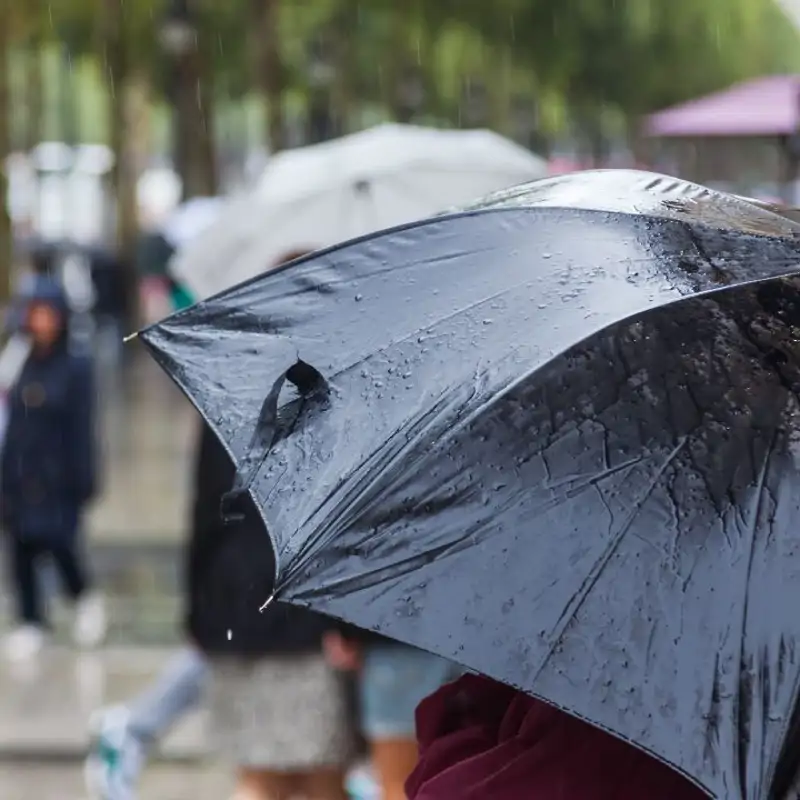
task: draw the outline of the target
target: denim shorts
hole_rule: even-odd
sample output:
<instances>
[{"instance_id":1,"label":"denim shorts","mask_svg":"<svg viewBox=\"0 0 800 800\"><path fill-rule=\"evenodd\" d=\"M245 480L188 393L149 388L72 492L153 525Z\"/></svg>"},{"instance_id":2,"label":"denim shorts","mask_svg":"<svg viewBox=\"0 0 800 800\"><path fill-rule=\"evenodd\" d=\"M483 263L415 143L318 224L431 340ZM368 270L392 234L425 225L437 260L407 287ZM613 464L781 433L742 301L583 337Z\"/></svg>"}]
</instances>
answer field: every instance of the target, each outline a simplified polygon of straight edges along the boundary
<instances>
[{"instance_id":1,"label":"denim shorts","mask_svg":"<svg viewBox=\"0 0 800 800\"><path fill-rule=\"evenodd\" d=\"M360 684L361 724L362 730L367 739L396 738L413 738L415 734L415 710L421 700L461 673L461 669L452 663L426 652L398 644L369 647L365 652Z\"/></svg>"}]
</instances>

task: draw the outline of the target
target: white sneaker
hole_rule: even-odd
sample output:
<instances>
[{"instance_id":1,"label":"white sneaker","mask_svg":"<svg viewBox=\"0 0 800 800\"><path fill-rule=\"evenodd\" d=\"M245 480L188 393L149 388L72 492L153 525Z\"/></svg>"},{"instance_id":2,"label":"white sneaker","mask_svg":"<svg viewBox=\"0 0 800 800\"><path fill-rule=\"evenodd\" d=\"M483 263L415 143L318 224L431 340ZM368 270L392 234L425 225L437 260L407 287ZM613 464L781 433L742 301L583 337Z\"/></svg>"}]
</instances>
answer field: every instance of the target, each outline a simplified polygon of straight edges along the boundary
<instances>
[{"instance_id":1,"label":"white sneaker","mask_svg":"<svg viewBox=\"0 0 800 800\"><path fill-rule=\"evenodd\" d=\"M140 742L132 736L128 728L129 712L125 707L118 706L100 710L92 715L90 722L90 744L89 753L84 765L84 777L90 797L94 800L133 800L136 796L136 785L144 763L144 751Z\"/></svg>"},{"instance_id":2,"label":"white sneaker","mask_svg":"<svg viewBox=\"0 0 800 800\"><path fill-rule=\"evenodd\" d=\"M346 781L346 789L351 800L380 800L381 791L373 772L369 765L358 765L353 768L348 775Z\"/></svg>"},{"instance_id":3,"label":"white sneaker","mask_svg":"<svg viewBox=\"0 0 800 800\"><path fill-rule=\"evenodd\" d=\"M4 653L11 661L25 661L36 657L42 649L45 642L45 634L40 627L33 625L23 625L7 636L3 644Z\"/></svg>"},{"instance_id":4,"label":"white sneaker","mask_svg":"<svg viewBox=\"0 0 800 800\"><path fill-rule=\"evenodd\" d=\"M104 598L99 594L93 593L87 595L79 600L76 605L73 629L73 640L78 647L85 649L95 648L101 644L105 638L107 631L107 616Z\"/></svg>"}]
</instances>

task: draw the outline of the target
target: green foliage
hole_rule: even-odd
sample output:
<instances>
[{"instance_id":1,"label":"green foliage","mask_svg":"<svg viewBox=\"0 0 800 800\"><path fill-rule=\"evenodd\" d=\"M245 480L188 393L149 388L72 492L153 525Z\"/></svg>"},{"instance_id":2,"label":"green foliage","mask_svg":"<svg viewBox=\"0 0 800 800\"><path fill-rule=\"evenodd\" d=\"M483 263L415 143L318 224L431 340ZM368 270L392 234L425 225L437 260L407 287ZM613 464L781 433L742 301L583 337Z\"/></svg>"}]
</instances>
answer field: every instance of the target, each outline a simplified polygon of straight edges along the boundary
<instances>
[{"instance_id":1,"label":"green foliage","mask_svg":"<svg viewBox=\"0 0 800 800\"><path fill-rule=\"evenodd\" d=\"M399 80L410 70L416 71L426 88L423 117L457 124L460 118L465 79L480 79L489 86L492 124L507 128L510 98L517 95L536 96L544 124L556 129L567 117L634 116L759 74L800 69L799 37L774 0L402 0L283 0L280 11L280 38L287 98L301 98L309 94L308 43L321 37L337 42L338 92L351 114L383 106L391 111ZM76 63L94 62L96 69L82 67L95 86L103 73L101 3L105 0L27 0L10 4L9 34L13 53L25 48L51 48L56 41L65 45ZM217 93L226 102L249 102L256 88L251 27L255 0L193 0ZM159 46L158 30L165 13L166 0L122 0L124 35L138 71L148 77L157 96L165 91L165 57Z\"/></svg>"}]
</instances>

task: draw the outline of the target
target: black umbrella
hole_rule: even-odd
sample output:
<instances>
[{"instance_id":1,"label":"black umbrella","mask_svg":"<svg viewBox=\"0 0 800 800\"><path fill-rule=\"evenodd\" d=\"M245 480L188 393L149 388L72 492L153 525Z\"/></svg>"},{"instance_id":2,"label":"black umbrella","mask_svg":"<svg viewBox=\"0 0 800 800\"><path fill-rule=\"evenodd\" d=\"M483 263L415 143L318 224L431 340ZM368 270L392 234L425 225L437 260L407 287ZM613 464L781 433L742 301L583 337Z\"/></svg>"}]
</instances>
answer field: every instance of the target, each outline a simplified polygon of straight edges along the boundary
<instances>
[{"instance_id":1,"label":"black umbrella","mask_svg":"<svg viewBox=\"0 0 800 800\"><path fill-rule=\"evenodd\" d=\"M278 558L275 597L328 613L440 654L547 700L641 746L721 797L764 798L782 788L793 774L797 751L794 711L800 678L800 572L798 390L800 386L800 225L741 201L672 179L640 173L593 173L546 181L495 197L485 207L385 232L308 257L174 316L143 334L154 355L206 416L241 467L238 491L249 490L263 513Z\"/></svg>"}]
</instances>

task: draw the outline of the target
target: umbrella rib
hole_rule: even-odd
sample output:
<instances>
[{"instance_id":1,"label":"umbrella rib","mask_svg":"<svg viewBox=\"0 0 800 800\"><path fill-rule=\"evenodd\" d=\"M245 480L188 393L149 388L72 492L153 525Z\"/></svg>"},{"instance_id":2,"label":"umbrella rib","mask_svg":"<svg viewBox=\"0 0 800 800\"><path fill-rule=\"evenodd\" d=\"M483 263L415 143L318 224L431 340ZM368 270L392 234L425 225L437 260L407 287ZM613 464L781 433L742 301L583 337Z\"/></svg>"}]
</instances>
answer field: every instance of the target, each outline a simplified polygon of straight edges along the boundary
<instances>
[{"instance_id":1,"label":"umbrella rib","mask_svg":"<svg viewBox=\"0 0 800 800\"><path fill-rule=\"evenodd\" d=\"M303 594L310 597L327 595L335 591L348 593L352 591L352 584L361 584L357 589L367 588L382 582L388 577L405 574L434 559L450 555L475 544L474 540L485 526L485 520L475 523L459 538L444 543L424 553L415 554L386 566L352 577L341 578L318 586ZM531 511L536 514L556 508L564 501L576 497L588 489L597 486L598 482L614 474L630 468L639 463L640 459L632 459L614 467L609 468L598 474L594 473L589 477L581 476L558 485L567 487L562 495L549 498ZM376 537L374 533L360 542L363 544Z\"/></svg>"},{"instance_id":2,"label":"umbrella rib","mask_svg":"<svg viewBox=\"0 0 800 800\"><path fill-rule=\"evenodd\" d=\"M551 632L552 640L547 652L533 674L532 681L536 681L545 668L568 626L575 617L602 573L606 565L618 548L642 507L663 475L687 444L689 437L684 436L667 456L645 492L634 505L626 521L608 543L604 551L595 562L583 582L582 586L565 609Z\"/></svg>"},{"instance_id":3,"label":"umbrella rib","mask_svg":"<svg viewBox=\"0 0 800 800\"><path fill-rule=\"evenodd\" d=\"M757 526L765 492L766 478L776 442L776 434L774 430L759 472L754 502L747 527L749 538L746 569L743 578L744 588L739 629L739 655L736 672L737 683L741 683L742 668L746 650L745 645L749 600L749 589L755 553ZM741 692L734 692L734 702L733 715L736 722L736 729L740 734L739 739L734 748L733 756L736 774L740 783L739 789L744 797L744 788L747 784L746 759L742 759L744 743L749 741L746 724L742 717Z\"/></svg>"}]
</instances>

